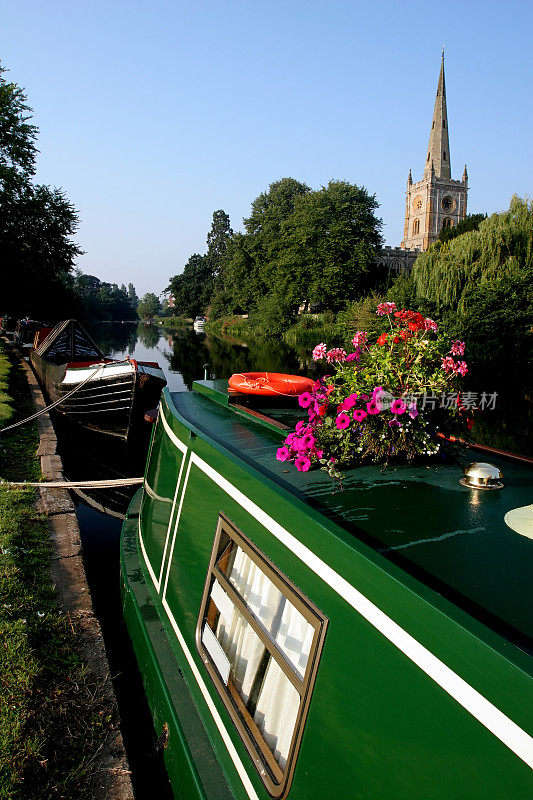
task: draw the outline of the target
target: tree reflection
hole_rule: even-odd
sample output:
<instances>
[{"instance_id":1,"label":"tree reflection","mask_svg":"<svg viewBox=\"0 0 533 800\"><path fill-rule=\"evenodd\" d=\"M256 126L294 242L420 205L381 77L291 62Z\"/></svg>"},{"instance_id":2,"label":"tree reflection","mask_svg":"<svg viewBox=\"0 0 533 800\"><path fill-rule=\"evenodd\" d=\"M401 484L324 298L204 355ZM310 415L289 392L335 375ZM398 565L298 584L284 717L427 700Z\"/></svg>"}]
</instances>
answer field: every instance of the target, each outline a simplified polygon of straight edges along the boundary
<instances>
[{"instance_id":1,"label":"tree reflection","mask_svg":"<svg viewBox=\"0 0 533 800\"><path fill-rule=\"evenodd\" d=\"M150 325L138 324L137 331L138 338L146 348L153 348L157 346L161 333L159 329L156 325Z\"/></svg>"}]
</instances>

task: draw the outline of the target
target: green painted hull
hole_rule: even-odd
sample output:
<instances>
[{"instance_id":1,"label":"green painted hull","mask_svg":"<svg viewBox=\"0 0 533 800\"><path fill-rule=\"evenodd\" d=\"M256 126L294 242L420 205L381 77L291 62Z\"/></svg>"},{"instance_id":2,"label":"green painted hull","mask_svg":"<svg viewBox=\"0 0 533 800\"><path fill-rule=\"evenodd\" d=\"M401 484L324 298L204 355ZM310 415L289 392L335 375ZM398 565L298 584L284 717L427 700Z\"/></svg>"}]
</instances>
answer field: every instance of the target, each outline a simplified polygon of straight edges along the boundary
<instances>
[{"instance_id":1,"label":"green painted hull","mask_svg":"<svg viewBox=\"0 0 533 800\"><path fill-rule=\"evenodd\" d=\"M328 627L288 796L292 798L394 798L398 800L529 800L533 795L533 657L520 643L528 636L530 623L511 587L507 601L487 603L486 618L477 610L492 579L486 565L472 583L483 589L468 596L467 581L459 573L469 554L452 569L450 551L440 552L435 566L424 553L439 540L457 545L467 539L440 533L447 505L466 503L472 495L455 489L456 475L442 468L418 475L417 470L392 471L385 480L378 471L358 472L341 500L329 492L324 474L290 475L273 458L280 436L275 430L230 407L205 384L203 394L163 395L152 442L143 492L135 497L123 530L121 559L125 618L140 665L157 734L167 725L169 730L165 759L176 798L268 798L266 789L198 651L196 630L217 521L222 511L328 619ZM487 520L474 519L480 528L501 517L500 503L522 504L531 487L531 472L512 473L517 494L488 493L480 499ZM376 548L377 528L388 513L406 523L398 535L404 546L421 552L408 563L393 563L385 551L392 549L386 536ZM525 554L516 566L516 583L520 587L533 542L509 539L509 548L525 546ZM433 521L427 498L443 507ZM433 544L425 544L427 525L438 533ZM445 578L451 592L436 592ZM416 526L421 544L411 547ZM493 529L494 541L506 531Z\"/></svg>"}]
</instances>

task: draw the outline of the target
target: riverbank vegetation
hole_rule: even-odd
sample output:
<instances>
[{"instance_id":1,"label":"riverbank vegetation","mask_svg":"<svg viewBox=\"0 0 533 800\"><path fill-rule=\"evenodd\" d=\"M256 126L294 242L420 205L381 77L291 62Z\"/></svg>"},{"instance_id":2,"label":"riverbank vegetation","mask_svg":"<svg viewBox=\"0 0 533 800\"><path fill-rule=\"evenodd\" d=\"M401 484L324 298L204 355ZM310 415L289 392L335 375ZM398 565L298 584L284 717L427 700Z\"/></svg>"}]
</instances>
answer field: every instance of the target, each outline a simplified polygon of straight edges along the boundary
<instances>
[{"instance_id":1,"label":"riverbank vegetation","mask_svg":"<svg viewBox=\"0 0 533 800\"><path fill-rule=\"evenodd\" d=\"M0 800L33 800L37 798L86 798L95 775L98 752L115 722L98 682L79 655L79 633L73 620L60 614L50 574L51 545L47 520L37 512L35 491L30 488L9 488L0 485L0 669ZM0 438L0 475L9 481L40 480L39 462L35 454L39 442L35 425L26 425ZM9 407L15 409L12 421L29 416L33 409L25 377L20 367L0 342L0 374Z\"/></svg>"}]
</instances>

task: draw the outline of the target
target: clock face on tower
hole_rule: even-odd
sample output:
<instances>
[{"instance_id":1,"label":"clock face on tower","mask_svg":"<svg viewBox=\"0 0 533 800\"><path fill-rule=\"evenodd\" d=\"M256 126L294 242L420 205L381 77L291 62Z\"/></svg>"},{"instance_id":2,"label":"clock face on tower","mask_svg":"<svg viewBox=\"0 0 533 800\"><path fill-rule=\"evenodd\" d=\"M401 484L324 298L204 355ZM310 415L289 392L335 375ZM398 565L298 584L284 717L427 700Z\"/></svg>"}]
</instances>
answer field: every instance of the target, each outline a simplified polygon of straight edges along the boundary
<instances>
[{"instance_id":1,"label":"clock face on tower","mask_svg":"<svg viewBox=\"0 0 533 800\"><path fill-rule=\"evenodd\" d=\"M446 194L441 201L441 207L444 212L448 213L454 210L455 206L455 202L452 196Z\"/></svg>"},{"instance_id":2,"label":"clock face on tower","mask_svg":"<svg viewBox=\"0 0 533 800\"><path fill-rule=\"evenodd\" d=\"M422 207L422 199L419 195L414 198L413 205L414 212L415 211L420 211Z\"/></svg>"}]
</instances>

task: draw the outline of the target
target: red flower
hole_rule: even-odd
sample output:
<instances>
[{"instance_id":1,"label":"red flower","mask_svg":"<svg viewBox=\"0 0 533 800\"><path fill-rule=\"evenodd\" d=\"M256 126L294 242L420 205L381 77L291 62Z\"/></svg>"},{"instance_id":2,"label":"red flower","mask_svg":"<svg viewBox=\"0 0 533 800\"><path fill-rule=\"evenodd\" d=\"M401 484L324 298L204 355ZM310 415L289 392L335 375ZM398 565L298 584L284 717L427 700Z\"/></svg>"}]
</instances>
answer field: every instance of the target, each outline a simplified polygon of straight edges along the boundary
<instances>
[{"instance_id":1,"label":"red flower","mask_svg":"<svg viewBox=\"0 0 533 800\"><path fill-rule=\"evenodd\" d=\"M388 338L388 334L387 333L383 333L378 337L377 342L378 345L382 345L386 343Z\"/></svg>"}]
</instances>

